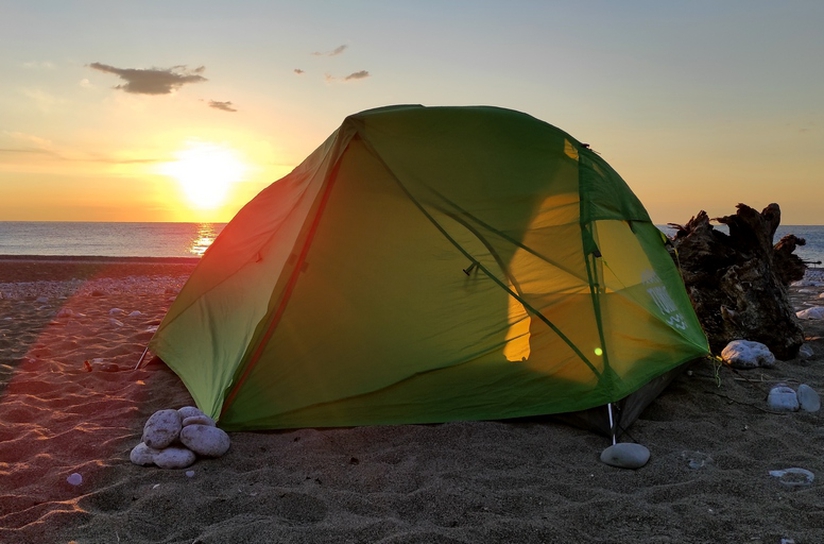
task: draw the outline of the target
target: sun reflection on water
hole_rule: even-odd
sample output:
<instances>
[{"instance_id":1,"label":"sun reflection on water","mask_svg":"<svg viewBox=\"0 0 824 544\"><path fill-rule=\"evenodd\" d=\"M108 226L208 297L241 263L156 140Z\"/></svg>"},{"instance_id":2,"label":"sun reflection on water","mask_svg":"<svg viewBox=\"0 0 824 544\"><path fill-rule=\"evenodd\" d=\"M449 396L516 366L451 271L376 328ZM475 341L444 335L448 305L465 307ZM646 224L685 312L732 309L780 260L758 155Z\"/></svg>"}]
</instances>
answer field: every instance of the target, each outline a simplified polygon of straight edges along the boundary
<instances>
[{"instance_id":1,"label":"sun reflection on water","mask_svg":"<svg viewBox=\"0 0 824 544\"><path fill-rule=\"evenodd\" d=\"M198 256L202 256L215 240L217 233L215 226L211 223L202 223L198 225L198 231L195 238L193 240L189 252Z\"/></svg>"}]
</instances>

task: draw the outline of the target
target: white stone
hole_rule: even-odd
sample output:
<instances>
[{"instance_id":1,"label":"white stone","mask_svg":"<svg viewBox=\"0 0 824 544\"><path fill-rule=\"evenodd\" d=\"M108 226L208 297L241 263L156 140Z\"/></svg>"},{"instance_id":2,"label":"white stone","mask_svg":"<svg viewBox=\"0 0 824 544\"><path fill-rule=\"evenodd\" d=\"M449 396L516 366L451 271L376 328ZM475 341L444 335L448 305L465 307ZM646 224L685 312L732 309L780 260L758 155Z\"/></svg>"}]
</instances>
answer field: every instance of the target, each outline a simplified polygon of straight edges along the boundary
<instances>
[{"instance_id":1,"label":"white stone","mask_svg":"<svg viewBox=\"0 0 824 544\"><path fill-rule=\"evenodd\" d=\"M192 450L199 455L206 457L219 457L226 453L230 446L230 441L229 437L222 429L205 425L190 425L183 428L180 433L180 440L184 445Z\"/></svg>"},{"instance_id":2,"label":"white stone","mask_svg":"<svg viewBox=\"0 0 824 544\"><path fill-rule=\"evenodd\" d=\"M805 384L801 384L798 388L797 393L797 397L800 409L809 412L815 412L820 411L821 403L819 394L811 387Z\"/></svg>"},{"instance_id":3,"label":"white stone","mask_svg":"<svg viewBox=\"0 0 824 544\"><path fill-rule=\"evenodd\" d=\"M796 316L800 319L807 320L819 320L824 319L824 307L818 306L813 307L809 308L796 312Z\"/></svg>"},{"instance_id":4,"label":"white stone","mask_svg":"<svg viewBox=\"0 0 824 544\"><path fill-rule=\"evenodd\" d=\"M110 314L108 315L121 315L125 313L125 311L123 309L119 308L111 308L108 313Z\"/></svg>"},{"instance_id":5,"label":"white stone","mask_svg":"<svg viewBox=\"0 0 824 544\"><path fill-rule=\"evenodd\" d=\"M216 426L216 422L210 417L204 414L205 415L197 415L185 418L182 422L182 426L185 427L191 425L199 425Z\"/></svg>"},{"instance_id":6,"label":"white stone","mask_svg":"<svg viewBox=\"0 0 824 544\"><path fill-rule=\"evenodd\" d=\"M808 359L812 358L815 354L814 350L810 345L805 343L799 349L797 357L801 359Z\"/></svg>"},{"instance_id":7,"label":"white stone","mask_svg":"<svg viewBox=\"0 0 824 544\"><path fill-rule=\"evenodd\" d=\"M192 451L186 448L173 446L174 447L168 447L162 450L154 456L154 463L161 468L170 469L185 468L192 465L196 459L196 454Z\"/></svg>"},{"instance_id":8,"label":"white stone","mask_svg":"<svg viewBox=\"0 0 824 544\"><path fill-rule=\"evenodd\" d=\"M733 368L746 369L750 369L759 367L771 367L775 365L776 359L767 346L761 343L747 340L735 340L727 344L727 345L722 351L721 358Z\"/></svg>"},{"instance_id":9,"label":"white stone","mask_svg":"<svg viewBox=\"0 0 824 544\"><path fill-rule=\"evenodd\" d=\"M161 451L149 447L143 442L141 442L130 451L130 461L134 464L142 466L146 466L154 464L154 456Z\"/></svg>"},{"instance_id":10,"label":"white stone","mask_svg":"<svg viewBox=\"0 0 824 544\"><path fill-rule=\"evenodd\" d=\"M775 411L797 411L799 408L799 404L796 392L790 387L784 384L779 384L770 390L767 401L770 408Z\"/></svg>"},{"instance_id":11,"label":"white stone","mask_svg":"<svg viewBox=\"0 0 824 544\"><path fill-rule=\"evenodd\" d=\"M648 449L640 444L632 443L618 443L604 449L600 457L601 461L608 465L620 468L636 469L644 466L648 461L650 457L650 453Z\"/></svg>"},{"instance_id":12,"label":"white stone","mask_svg":"<svg viewBox=\"0 0 824 544\"><path fill-rule=\"evenodd\" d=\"M184 406L186 407L179 408L178 411L180 414L182 419L184 419L195 416L207 415L198 408L193 406Z\"/></svg>"},{"instance_id":13,"label":"white stone","mask_svg":"<svg viewBox=\"0 0 824 544\"><path fill-rule=\"evenodd\" d=\"M178 438L182 425L182 420L178 410L160 410L156 412L149 418L144 426L142 441L151 448L158 449L162 449L170 445Z\"/></svg>"},{"instance_id":14,"label":"white stone","mask_svg":"<svg viewBox=\"0 0 824 544\"><path fill-rule=\"evenodd\" d=\"M814 482L815 474L806 469L795 467L785 469L768 471L771 477L778 478L783 485L790 487L805 487L810 485Z\"/></svg>"},{"instance_id":15,"label":"white stone","mask_svg":"<svg viewBox=\"0 0 824 544\"><path fill-rule=\"evenodd\" d=\"M142 315L143 315L141 311L135 310L128 314L129 317L138 317Z\"/></svg>"},{"instance_id":16,"label":"white stone","mask_svg":"<svg viewBox=\"0 0 824 544\"><path fill-rule=\"evenodd\" d=\"M73 486L78 486L82 484L83 480L82 475L78 473L73 473L68 477L67 478L67 483L68 483Z\"/></svg>"}]
</instances>

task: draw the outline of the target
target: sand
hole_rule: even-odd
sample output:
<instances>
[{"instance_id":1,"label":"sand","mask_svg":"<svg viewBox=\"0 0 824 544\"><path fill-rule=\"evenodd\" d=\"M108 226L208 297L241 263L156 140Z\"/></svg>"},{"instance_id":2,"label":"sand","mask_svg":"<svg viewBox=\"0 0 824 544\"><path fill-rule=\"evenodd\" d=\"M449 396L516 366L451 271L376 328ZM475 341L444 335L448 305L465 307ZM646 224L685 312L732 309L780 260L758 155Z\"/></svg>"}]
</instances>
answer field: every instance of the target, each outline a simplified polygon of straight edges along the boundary
<instances>
[{"instance_id":1,"label":"sand","mask_svg":"<svg viewBox=\"0 0 824 544\"><path fill-rule=\"evenodd\" d=\"M822 413L769 413L764 399L771 385L805 383L824 393L824 324L820 321L802 322L815 354L810 359L779 362L774 369L732 372L703 361L678 378L643 414L624 437L650 448L651 461L639 471L617 469L600 463L599 454L609 443L607 438L547 420L474 422L339 429L305 429L266 433L231 433L232 448L218 460L200 460L188 471L138 467L129 462L129 450L139 442L143 423L155 410L192 404L189 394L170 370L157 360L133 370L156 325L194 265L190 260L0 259L0 542L155 543L371 542L392 543L562 542L635 543L824 543L824 450ZM812 486L787 487L768 472L798 466L817 474ZM818 297L824 287L793 287L795 306L824 305ZM66 482L74 472L84 479L77 487Z\"/></svg>"}]
</instances>

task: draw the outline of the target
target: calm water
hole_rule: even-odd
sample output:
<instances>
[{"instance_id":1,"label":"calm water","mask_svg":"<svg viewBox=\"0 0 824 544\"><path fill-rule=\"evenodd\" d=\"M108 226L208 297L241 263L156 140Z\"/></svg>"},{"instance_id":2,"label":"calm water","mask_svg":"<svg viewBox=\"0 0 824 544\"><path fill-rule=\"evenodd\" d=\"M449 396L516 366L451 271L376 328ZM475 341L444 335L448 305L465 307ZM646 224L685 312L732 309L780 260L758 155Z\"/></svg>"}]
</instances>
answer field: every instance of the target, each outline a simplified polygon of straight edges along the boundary
<instances>
[{"instance_id":1,"label":"calm water","mask_svg":"<svg viewBox=\"0 0 824 544\"><path fill-rule=\"evenodd\" d=\"M196 223L114 223L92 222L0 222L0 255L38 255L180 257L201 255L226 224ZM781 226L778 230L775 240L786 234L793 234L806 239L808 245L797 248L796 254L806 261L824 263L824 226ZM667 227L660 227L667 233Z\"/></svg>"},{"instance_id":2,"label":"calm water","mask_svg":"<svg viewBox=\"0 0 824 544\"><path fill-rule=\"evenodd\" d=\"M0 255L59 255L82 256L192 257L202 255L226 224L204 223L120 223L98 222L0 222Z\"/></svg>"}]
</instances>

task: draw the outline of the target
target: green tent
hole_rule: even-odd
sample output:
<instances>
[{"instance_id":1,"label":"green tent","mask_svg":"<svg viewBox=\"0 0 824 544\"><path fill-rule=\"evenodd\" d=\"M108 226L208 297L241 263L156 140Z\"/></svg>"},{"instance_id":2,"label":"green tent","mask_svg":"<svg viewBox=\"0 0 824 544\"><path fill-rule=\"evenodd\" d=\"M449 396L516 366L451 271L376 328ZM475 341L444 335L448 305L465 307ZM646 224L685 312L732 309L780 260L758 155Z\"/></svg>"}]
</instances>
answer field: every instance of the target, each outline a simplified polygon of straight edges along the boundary
<instances>
[{"instance_id":1,"label":"green tent","mask_svg":"<svg viewBox=\"0 0 824 544\"><path fill-rule=\"evenodd\" d=\"M347 117L341 127L290 174L266 188L243 208L216 239L169 310L149 348L180 376L199 407L229 430L343 426L495 419L575 412L595 414L594 426L606 431L630 422L678 366L708 353L708 345L677 271L645 209L618 174L597 154L561 130L525 114L500 108L396 106L370 110ZM605 422L603 405L625 406L623 421Z\"/></svg>"}]
</instances>

